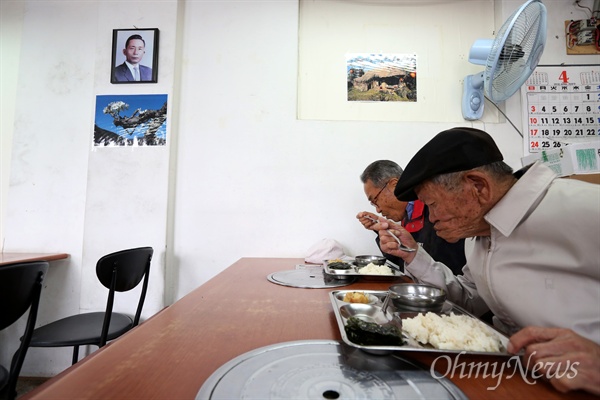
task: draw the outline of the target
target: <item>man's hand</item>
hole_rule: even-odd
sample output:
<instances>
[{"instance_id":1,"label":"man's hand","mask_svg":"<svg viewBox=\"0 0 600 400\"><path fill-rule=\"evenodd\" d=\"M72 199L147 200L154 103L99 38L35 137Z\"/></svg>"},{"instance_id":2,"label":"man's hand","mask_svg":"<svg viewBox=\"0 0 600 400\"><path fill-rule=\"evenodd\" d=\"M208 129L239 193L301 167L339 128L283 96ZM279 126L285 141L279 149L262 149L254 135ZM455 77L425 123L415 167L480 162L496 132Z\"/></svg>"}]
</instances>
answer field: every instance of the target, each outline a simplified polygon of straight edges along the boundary
<instances>
[{"instance_id":1,"label":"man's hand","mask_svg":"<svg viewBox=\"0 0 600 400\"><path fill-rule=\"evenodd\" d=\"M397 256L403 259L408 264L413 260L417 252L407 252L399 250L398 242L386 231L389 229L398 237L404 246L414 249L418 249L419 246L410 233L399 224L394 223L391 221L386 220L379 223L378 231L379 229L380 246L381 250L388 254Z\"/></svg>"},{"instance_id":2,"label":"man's hand","mask_svg":"<svg viewBox=\"0 0 600 400\"><path fill-rule=\"evenodd\" d=\"M523 361L525 366L529 360L530 368L534 367L537 375L547 376L550 382L558 391L563 392L580 389L590 392L596 395L600 395L600 345L581 336L569 329L536 327L530 326L519 331L511 337L508 346L508 352L515 354L524 349Z\"/></svg>"},{"instance_id":3,"label":"man's hand","mask_svg":"<svg viewBox=\"0 0 600 400\"><path fill-rule=\"evenodd\" d=\"M379 218L376 214L364 211L363 212L359 212L356 217L366 229L370 230L377 231L377 226ZM382 220L384 220L383 217Z\"/></svg>"}]
</instances>

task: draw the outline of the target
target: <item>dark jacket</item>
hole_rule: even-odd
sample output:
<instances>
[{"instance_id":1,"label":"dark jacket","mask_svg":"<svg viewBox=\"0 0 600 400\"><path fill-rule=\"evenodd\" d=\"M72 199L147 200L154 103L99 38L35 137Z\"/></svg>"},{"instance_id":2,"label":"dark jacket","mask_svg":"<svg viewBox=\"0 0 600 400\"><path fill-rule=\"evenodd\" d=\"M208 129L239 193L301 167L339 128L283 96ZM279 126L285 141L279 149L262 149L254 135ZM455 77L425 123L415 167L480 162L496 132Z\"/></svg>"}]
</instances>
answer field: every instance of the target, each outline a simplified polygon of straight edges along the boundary
<instances>
[{"instance_id":1,"label":"dark jacket","mask_svg":"<svg viewBox=\"0 0 600 400\"><path fill-rule=\"evenodd\" d=\"M114 81L121 82L136 82L132 74L127 65L123 63L114 68L113 75L114 73ZM140 82L147 82L152 81L152 68L139 64L140 78Z\"/></svg>"}]
</instances>

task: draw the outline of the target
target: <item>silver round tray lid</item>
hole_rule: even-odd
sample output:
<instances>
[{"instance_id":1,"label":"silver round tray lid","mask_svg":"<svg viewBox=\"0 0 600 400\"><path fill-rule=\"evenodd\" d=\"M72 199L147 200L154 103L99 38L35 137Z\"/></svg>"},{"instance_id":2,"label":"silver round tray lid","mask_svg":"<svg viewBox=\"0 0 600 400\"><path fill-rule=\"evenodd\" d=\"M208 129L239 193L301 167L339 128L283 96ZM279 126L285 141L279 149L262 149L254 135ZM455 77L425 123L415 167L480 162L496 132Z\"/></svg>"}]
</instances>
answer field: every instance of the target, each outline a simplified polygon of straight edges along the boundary
<instances>
[{"instance_id":1,"label":"silver round tray lid","mask_svg":"<svg viewBox=\"0 0 600 400\"><path fill-rule=\"evenodd\" d=\"M350 279L340 280L327 277L323 274L322 268L307 268L305 269L300 269L280 271L269 274L267 278L270 282L285 286L301 288L325 288L346 286L354 282L354 279Z\"/></svg>"},{"instance_id":2,"label":"silver round tray lid","mask_svg":"<svg viewBox=\"0 0 600 400\"><path fill-rule=\"evenodd\" d=\"M263 347L246 353L231 360L215 371L205 382L198 393L195 399L388 399L467 399L463 392L446 378L436 379L432 377L430 371L422 368L406 360L393 355L386 356L372 355L336 341L320 340L287 342Z\"/></svg>"}]
</instances>

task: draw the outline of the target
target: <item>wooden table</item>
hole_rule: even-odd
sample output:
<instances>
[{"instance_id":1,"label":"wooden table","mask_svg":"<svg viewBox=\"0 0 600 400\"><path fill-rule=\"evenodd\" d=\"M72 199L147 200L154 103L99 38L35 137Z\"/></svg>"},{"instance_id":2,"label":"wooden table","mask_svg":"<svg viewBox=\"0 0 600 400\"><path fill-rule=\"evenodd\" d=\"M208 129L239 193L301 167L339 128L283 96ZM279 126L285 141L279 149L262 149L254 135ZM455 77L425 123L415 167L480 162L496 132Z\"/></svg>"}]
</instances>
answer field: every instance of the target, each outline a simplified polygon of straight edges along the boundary
<instances>
[{"instance_id":1,"label":"wooden table","mask_svg":"<svg viewBox=\"0 0 600 400\"><path fill-rule=\"evenodd\" d=\"M10 252L2 252L0 255L0 266L5 265L25 262L40 261L52 261L64 259L68 258L68 254L62 253L32 253Z\"/></svg>"},{"instance_id":2,"label":"wooden table","mask_svg":"<svg viewBox=\"0 0 600 400\"><path fill-rule=\"evenodd\" d=\"M329 298L329 292L337 288L319 289L302 289L283 286L269 282L266 276L273 272L295 269L302 259L243 258L186 296L118 339L72 366L33 391L24 395L21 399L194 399L205 380L224 363L251 350L277 343L297 340L328 339L340 340L341 336ZM582 392L561 394L544 381L528 384L513 370L506 370L499 386L492 391L486 389L497 385L498 377L449 377L469 398L544 399L585 399L594 397ZM440 354L434 353L405 352L405 357L429 367ZM386 290L390 282L359 282L339 289ZM502 365L506 358L478 356L461 356L463 362L497 362ZM448 366L436 361L436 369L442 374Z\"/></svg>"}]
</instances>

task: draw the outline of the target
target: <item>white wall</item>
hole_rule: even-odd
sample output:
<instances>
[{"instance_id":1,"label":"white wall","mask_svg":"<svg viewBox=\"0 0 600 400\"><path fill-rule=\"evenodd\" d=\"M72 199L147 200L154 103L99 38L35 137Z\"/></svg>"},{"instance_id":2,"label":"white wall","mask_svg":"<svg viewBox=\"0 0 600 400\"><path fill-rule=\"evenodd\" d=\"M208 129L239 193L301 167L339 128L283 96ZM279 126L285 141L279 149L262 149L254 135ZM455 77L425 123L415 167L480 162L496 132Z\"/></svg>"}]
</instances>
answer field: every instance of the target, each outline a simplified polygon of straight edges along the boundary
<instances>
[{"instance_id":1,"label":"white wall","mask_svg":"<svg viewBox=\"0 0 600 400\"><path fill-rule=\"evenodd\" d=\"M494 36L494 5L492 1L425 1L375 1L304 1L300 3L299 20L299 60L298 95L299 101L298 114L301 118L342 121L443 122L459 124L464 122L461 111L462 102L454 100L462 97L464 76L481 72L481 66L466 63L473 38ZM347 91L346 58L349 53L370 54L379 52L387 55L396 54L415 54L418 96L417 102L377 102L347 101ZM498 117L489 113L483 117L487 121L498 122Z\"/></svg>"},{"instance_id":2,"label":"white wall","mask_svg":"<svg viewBox=\"0 0 600 400\"><path fill-rule=\"evenodd\" d=\"M303 121L295 119L298 53L297 6L294 2L259 2L247 1L220 4L215 2L191 2L186 5L183 39L184 68L181 81L194 82L182 88L180 144L178 148L177 187L175 195L174 242L175 259L171 271L177 274L175 293L179 297L228 266L232 262L243 256L304 256L306 249L321 238L328 237L341 241L351 255L376 252L371 233L365 232L354 218L357 212L369 208L358 177L367 164L377 159L390 158L404 165L416 151L436 133L455 124L417 123ZM589 62L595 58L566 56L561 33L565 7L569 12L565 18L584 17L560 0L546 2L550 16L548 51L542 56L542 63ZM474 123L475 127L483 128L493 135L511 166L519 169L522 153L522 139L508 123L496 124ZM509 116L521 130L520 101L518 94L505 105ZM506 18L522 3L513 1L498 9Z\"/></svg>"},{"instance_id":3,"label":"white wall","mask_svg":"<svg viewBox=\"0 0 600 400\"><path fill-rule=\"evenodd\" d=\"M356 213L369 208L358 177L368 163L385 157L403 164L436 133L456 124L396 122L309 121L296 119L298 60L298 1L126 1L119 4L129 10L115 14L109 2L91 1L74 3L27 1L23 21L21 56L16 95L10 185L7 211L2 223L6 251L58 251L71 253L70 260L52 264L45 285L39 323L45 323L61 316L103 307L104 292L93 279L94 262L103 253L135 245L153 245L156 251L146 316L194 289L241 257L303 257L309 247L325 236L342 242L350 255L377 252L371 232L364 231L354 217ZM170 97L170 148L141 151L90 152L95 95L111 93L168 93ZM159 84L129 87L108 84L111 29L133 26L161 29ZM597 58L564 55L564 40L559 40L563 19L582 17L578 10L559 0L546 1L550 13L549 42L541 63L591 63ZM69 365L69 349L31 349L23 369L23 375L53 375ZM511 166L519 168L523 141L508 123L463 123L490 131ZM20 333L15 330L0 332L1 363L5 365ZM506 111L516 125L521 127L519 95L506 103ZM497 8L505 17L521 3L504 0ZM138 194L151 203L142 211L131 203ZM118 169L132 166L141 172L123 178ZM110 210L115 203L122 208Z\"/></svg>"},{"instance_id":4,"label":"white wall","mask_svg":"<svg viewBox=\"0 0 600 400\"><path fill-rule=\"evenodd\" d=\"M24 1L23 32L15 108L12 162L7 210L3 223L5 230L4 251L65 252L71 254L69 260L53 263L46 277L38 322L44 324L65 316L82 312L102 310L106 303L106 290L97 280L95 270L96 261L105 254L131 247L152 246L154 250L148 296L142 317L149 317L164 307L164 288L170 146L147 148L94 148L92 144L96 95L157 93L172 96L176 42L177 2L153 2L150 8L139 2L122 3L117 14L113 3L99 2ZM110 85L113 28L159 27L162 50L159 55L159 84ZM70 364L70 349L47 349L31 348L23 368L24 375L52 375ZM6 365L8 358L17 346L24 319L2 334L2 363ZM114 310L133 313L140 293L139 289L116 297ZM95 18L80 18L83 14Z\"/></svg>"},{"instance_id":5,"label":"white wall","mask_svg":"<svg viewBox=\"0 0 600 400\"><path fill-rule=\"evenodd\" d=\"M3 247L4 237L4 226L2 222L6 213L6 208L8 197L8 183L10 175L10 167L15 107L15 101L17 86L17 81L21 42L24 7L24 3L16 1L0 1L0 121L0 251Z\"/></svg>"}]
</instances>

